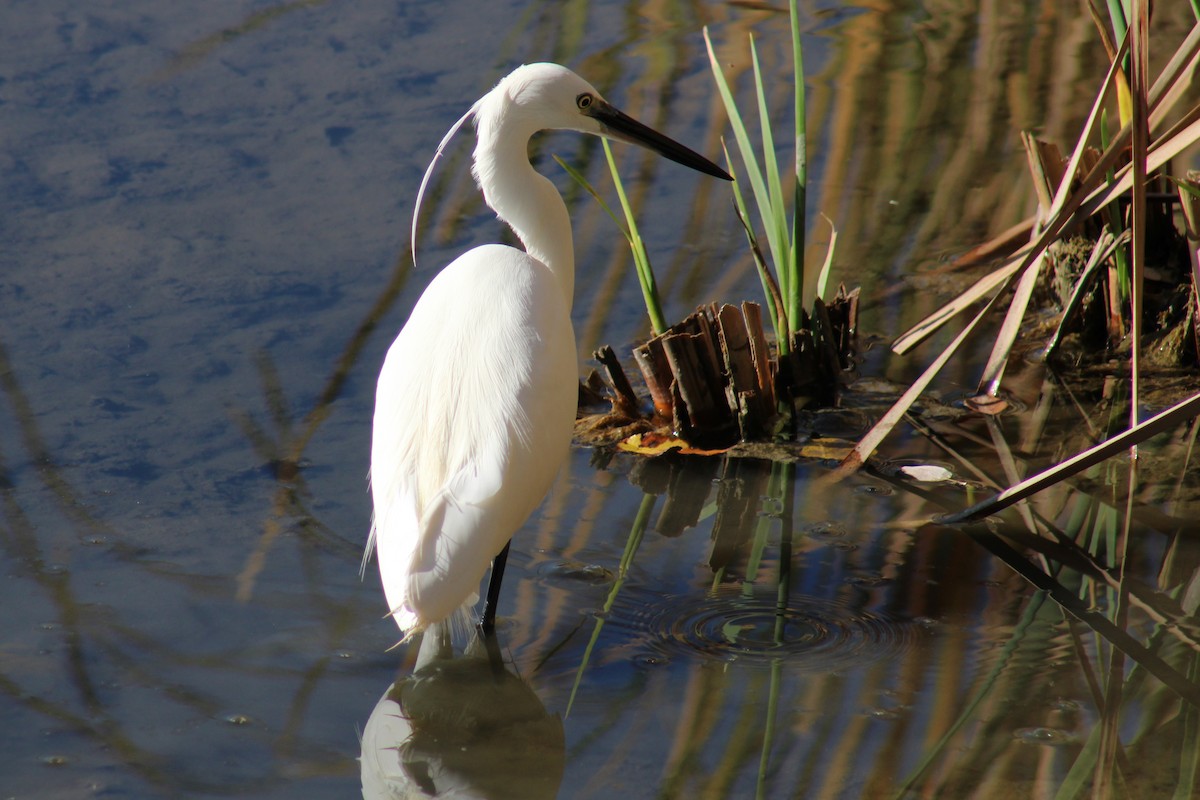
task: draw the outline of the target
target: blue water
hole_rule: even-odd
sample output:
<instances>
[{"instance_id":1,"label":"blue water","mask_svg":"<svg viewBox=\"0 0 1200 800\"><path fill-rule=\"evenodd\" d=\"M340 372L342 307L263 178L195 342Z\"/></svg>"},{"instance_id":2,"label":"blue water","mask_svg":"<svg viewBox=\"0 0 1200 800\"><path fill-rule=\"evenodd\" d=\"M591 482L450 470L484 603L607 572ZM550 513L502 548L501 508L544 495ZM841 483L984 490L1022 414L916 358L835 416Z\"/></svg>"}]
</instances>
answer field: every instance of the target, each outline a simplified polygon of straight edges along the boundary
<instances>
[{"instance_id":1,"label":"blue water","mask_svg":"<svg viewBox=\"0 0 1200 800\"><path fill-rule=\"evenodd\" d=\"M767 491L768 464L698 459L672 465L575 449L550 497L515 540L500 611L500 655L507 678L464 657L412 690L415 650L397 649L373 566L357 574L370 513L366 479L375 378L388 344L438 263L504 233L474 197L461 140L443 163L423 220L422 271L411 272L407 247L414 192L442 133L487 87L521 61L558 60L585 74L617 104L701 151L718 153L715 102L700 30L709 21L719 43L756 29L777 66L783 17L718 3L670 7L612 3L396 2L68 3L14 2L0 10L0 701L0 798L163 797L327 798L359 796L361 742L379 742L372 711L394 681L437 722L427 768L453 774L460 751L480 754L468 764L509 778L493 796L632 797L862 796L897 785L953 716L939 703L964 702L1011 636L1028 588L963 536L919 527L939 507L868 476L832 488L813 485L825 468L800 464L783 493ZM700 177L617 148L674 318L701 302L759 294L728 199ZM575 317L583 372L596 345L626 346L647 332L637 284L613 223L549 159L557 153L604 181L594 146L557 134L535 146L536 161L569 196L579 256ZM927 260L975 240L977 229L913 235L936 193L936 177L908 195L888 183L874 235L850 235L835 280L894 285L910 251ZM808 9L806 47L819 108L860 46L850 24L886 22L873 44L904 48L892 79L920 70L922 10L883 12L841 7ZM1001 732L1082 727L1083 683L1063 658L1011 708ZM813 174L848 194L818 207L831 213L873 192L875 153L826 162L850 140L834 117L813 131ZM868 309L864 343L920 316L885 290ZM1059 618L1042 621L1048 653L1069 653ZM932 454L905 432L893 442L900 455L925 460ZM633 549L639 507L649 523ZM838 436L854 437L862 426L837 424ZM1023 160L1014 139L1001 154ZM865 364L885 363L873 346Z\"/></svg>"},{"instance_id":2,"label":"blue water","mask_svg":"<svg viewBox=\"0 0 1200 800\"><path fill-rule=\"evenodd\" d=\"M0 354L0 471L4 500L0 595L0 795L6 797L353 796L358 788L358 731L400 662L373 568L361 582L356 568L370 518L366 476L375 373L429 272L407 279L407 233L416 185L444 129L505 71L523 60L558 58L576 66L628 38L650 35L613 6L590 12L588 41L564 47L556 7L480 1L449 13L439 4L399 2L184 5L13 3L0 12ZM429 264L500 233L479 203L449 212L465 223L444 242L422 247ZM639 312L626 312L600 332L631 340L643 330ZM389 284L401 288L365 334L354 337ZM566 485L596 481L582 452ZM304 421L328 389L334 402L311 429ZM660 205L689 188L689 179L655 191ZM619 69L604 88L620 99L625 74ZM632 273L622 271L621 296L637 297ZM524 556L516 555L509 590L518 591ZM692 86L704 77L702 62L686 65ZM470 186L459 162L457 190L469 199ZM673 136L689 138L687 118L670 126ZM673 33L696 41L696 21ZM609 227L580 240L614 239ZM678 246L676 237L660 237L656 249ZM580 295L595 285L581 270Z\"/></svg>"}]
</instances>

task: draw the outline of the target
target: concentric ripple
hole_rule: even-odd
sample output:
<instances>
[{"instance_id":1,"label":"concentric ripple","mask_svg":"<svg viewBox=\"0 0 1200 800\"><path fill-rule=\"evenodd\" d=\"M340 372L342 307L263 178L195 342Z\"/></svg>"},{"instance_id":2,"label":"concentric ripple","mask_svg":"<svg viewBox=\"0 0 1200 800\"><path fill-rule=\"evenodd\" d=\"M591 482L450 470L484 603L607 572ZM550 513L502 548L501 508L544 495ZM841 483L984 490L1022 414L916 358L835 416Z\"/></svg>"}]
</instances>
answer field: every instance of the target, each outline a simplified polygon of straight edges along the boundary
<instances>
[{"instance_id":1,"label":"concentric ripple","mask_svg":"<svg viewBox=\"0 0 1200 800\"><path fill-rule=\"evenodd\" d=\"M661 664L663 659L698 656L726 661L769 663L785 657L788 667L809 671L828 671L894 656L906 649L922 633L919 627L907 621L896 621L863 609L851 608L823 598L791 597L787 608L778 610L773 596L746 596L734 589L700 597L660 595L634 590L622 593L607 616L608 625L629 631L648 650L642 657Z\"/></svg>"}]
</instances>

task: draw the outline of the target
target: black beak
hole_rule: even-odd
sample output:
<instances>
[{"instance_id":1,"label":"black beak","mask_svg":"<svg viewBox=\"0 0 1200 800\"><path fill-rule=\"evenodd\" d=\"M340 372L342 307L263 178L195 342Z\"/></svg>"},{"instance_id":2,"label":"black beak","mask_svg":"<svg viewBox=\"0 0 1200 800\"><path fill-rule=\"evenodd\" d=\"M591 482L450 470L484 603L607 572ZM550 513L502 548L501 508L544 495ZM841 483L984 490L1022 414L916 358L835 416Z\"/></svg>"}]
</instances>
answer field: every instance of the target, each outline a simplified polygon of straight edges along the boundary
<instances>
[{"instance_id":1,"label":"black beak","mask_svg":"<svg viewBox=\"0 0 1200 800\"><path fill-rule=\"evenodd\" d=\"M639 122L605 101L597 99L585 112L601 123L607 135L613 138L643 146L675 162L714 177L732 181L733 179L727 172L696 152Z\"/></svg>"}]
</instances>

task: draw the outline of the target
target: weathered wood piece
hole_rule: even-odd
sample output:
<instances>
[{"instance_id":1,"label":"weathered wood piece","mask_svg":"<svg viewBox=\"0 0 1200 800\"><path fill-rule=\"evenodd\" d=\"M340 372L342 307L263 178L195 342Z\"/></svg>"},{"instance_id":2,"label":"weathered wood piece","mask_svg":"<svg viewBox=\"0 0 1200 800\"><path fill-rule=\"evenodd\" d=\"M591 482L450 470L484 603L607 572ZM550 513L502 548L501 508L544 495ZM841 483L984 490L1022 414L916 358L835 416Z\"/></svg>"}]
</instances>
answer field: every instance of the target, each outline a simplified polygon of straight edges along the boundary
<instances>
[{"instance_id":1,"label":"weathered wood piece","mask_svg":"<svg viewBox=\"0 0 1200 800\"><path fill-rule=\"evenodd\" d=\"M723 379L715 358L715 349L708 326L701 325L701 333L679 333L665 335L663 342L673 378L673 392L679 397L675 411L681 436L694 444L710 446L736 442L736 423L725 396Z\"/></svg>"},{"instance_id":2,"label":"weathered wood piece","mask_svg":"<svg viewBox=\"0 0 1200 800\"><path fill-rule=\"evenodd\" d=\"M671 373L660 335L635 348L634 357L650 395L656 417L666 420L672 419L674 404L671 389Z\"/></svg>"},{"instance_id":3,"label":"weathered wood piece","mask_svg":"<svg viewBox=\"0 0 1200 800\"><path fill-rule=\"evenodd\" d=\"M614 413L633 418L640 416L639 405L636 395L614 351L611 346L605 345L593 353L593 357L599 362L604 369L613 392L611 399Z\"/></svg>"},{"instance_id":4,"label":"weathered wood piece","mask_svg":"<svg viewBox=\"0 0 1200 800\"><path fill-rule=\"evenodd\" d=\"M804 313L801 328L793 334L789 353L777 358L764 330L762 307L750 301L735 305L703 305L681 322L636 348L633 355L654 403L656 424L669 423L673 432L696 447L719 449L740 441L762 440L771 434L779 419L781 401L794 403L798 399L830 406L836 403L843 372L851 367L860 291L846 292L843 286L828 307L818 299L811 316ZM625 392L616 384L628 382L612 354L598 351L596 357L607 369L617 395Z\"/></svg>"},{"instance_id":5,"label":"weathered wood piece","mask_svg":"<svg viewBox=\"0 0 1200 800\"><path fill-rule=\"evenodd\" d=\"M746 314L746 306L752 306L757 313L757 305L744 303L741 308L728 305L721 306L717 317L723 361L728 380L726 391L729 407L736 414L741 440L746 441L761 438L766 434L775 412L773 387L770 379L769 354L763 352L767 346L761 328L761 316L754 313ZM759 327L755 335L750 332L755 321Z\"/></svg>"}]
</instances>

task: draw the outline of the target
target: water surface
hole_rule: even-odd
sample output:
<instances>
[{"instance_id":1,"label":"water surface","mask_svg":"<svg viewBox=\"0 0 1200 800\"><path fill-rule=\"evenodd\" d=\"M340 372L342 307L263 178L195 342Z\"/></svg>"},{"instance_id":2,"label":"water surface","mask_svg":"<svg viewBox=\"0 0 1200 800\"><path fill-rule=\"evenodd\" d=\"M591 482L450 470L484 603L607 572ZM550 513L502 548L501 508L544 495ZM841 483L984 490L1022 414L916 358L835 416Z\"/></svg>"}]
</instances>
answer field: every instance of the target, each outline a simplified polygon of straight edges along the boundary
<instances>
[{"instance_id":1,"label":"water surface","mask_svg":"<svg viewBox=\"0 0 1200 800\"><path fill-rule=\"evenodd\" d=\"M406 236L417 183L443 131L492 83L521 61L556 60L577 69L628 112L713 156L724 130L699 30L707 23L732 74L747 75L746 32L758 35L779 115L786 119L786 17L723 3L465 3L365 2L239 2L197 7L144 3L15 2L0 13L0 401L0 793L4 797L342 797L360 794L360 739L389 686L410 680L416 653L389 650L396 637L372 569L361 582L357 567L369 520L366 474L375 376L387 346L433 271L410 271ZM963 531L923 527L932 514L986 492L958 485L935 497L881 475L818 487L826 467L701 459L656 463L575 449L548 501L516 538L505 585L499 641L507 673L447 665L451 699L429 701L467 715L489 680L517 719L455 728L485 766L509 763L513 742L542 755L527 767L557 797L867 797L894 794L911 775L948 797L996 786L1019 793L1062 780L1098 718L1079 656L1107 646L1083 636L1006 565ZM1086 111L1099 52L1085 18L1030 3L990 12L889 4L804 4L811 124L813 258L820 258L827 214L840 229L836 279L865 286L862 372L903 381L923 359L888 359L878 342L917 320L945 295L935 268L950 254L1012 224L1033 208L1016 131L1033 125L1062 142ZM759 289L723 186L624 148L618 150L673 317L703 302L757 297ZM607 187L595 144L557 134L540 139L535 158L568 195L580 258L575 314L582 370L596 345L626 346L646 333L636 280L611 222L548 158L558 153ZM420 258L431 267L474 245L506 236L474 196L461 141L435 182ZM1164 552L1177 570L1194 556L1152 516L1138 575L1153 584ZM909 431L892 441L890 455L921 462L949 457ZM971 390L978 368L963 363L941 388L949 399ZM828 422L827 432L853 438L878 406ZM1044 422L1011 416L1002 426L1017 441ZM1160 492L1146 504L1184 519L1176 494ZM430 762L454 761L452 750L432 748ZM1029 381L1028 405L1036 408L1041 382Z\"/></svg>"}]
</instances>

